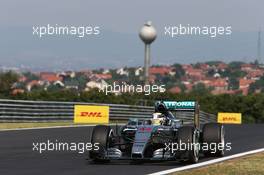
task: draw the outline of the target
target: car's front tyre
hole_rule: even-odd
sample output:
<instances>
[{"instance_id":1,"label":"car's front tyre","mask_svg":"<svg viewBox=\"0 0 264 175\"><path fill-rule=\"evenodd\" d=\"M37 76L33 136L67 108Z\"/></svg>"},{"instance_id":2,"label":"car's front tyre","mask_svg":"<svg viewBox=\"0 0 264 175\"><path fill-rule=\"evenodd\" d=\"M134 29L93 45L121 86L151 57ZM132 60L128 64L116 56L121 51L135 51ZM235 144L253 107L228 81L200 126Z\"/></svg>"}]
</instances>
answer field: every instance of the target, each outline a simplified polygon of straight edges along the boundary
<instances>
[{"instance_id":1,"label":"car's front tyre","mask_svg":"<svg viewBox=\"0 0 264 175\"><path fill-rule=\"evenodd\" d=\"M199 131L197 130L192 126L184 126L178 129L178 147L180 148L180 152L183 154L186 154L187 160L190 163L197 163L199 159ZM182 150L183 145L186 149Z\"/></svg>"},{"instance_id":2,"label":"car's front tyre","mask_svg":"<svg viewBox=\"0 0 264 175\"><path fill-rule=\"evenodd\" d=\"M91 137L91 143L94 145L98 145L99 149L95 150L91 150L89 153L89 157L96 163L106 162L108 161L104 159L105 154L111 143L111 139L113 134L113 131L110 126L100 125L98 125L94 127L93 130Z\"/></svg>"}]
</instances>

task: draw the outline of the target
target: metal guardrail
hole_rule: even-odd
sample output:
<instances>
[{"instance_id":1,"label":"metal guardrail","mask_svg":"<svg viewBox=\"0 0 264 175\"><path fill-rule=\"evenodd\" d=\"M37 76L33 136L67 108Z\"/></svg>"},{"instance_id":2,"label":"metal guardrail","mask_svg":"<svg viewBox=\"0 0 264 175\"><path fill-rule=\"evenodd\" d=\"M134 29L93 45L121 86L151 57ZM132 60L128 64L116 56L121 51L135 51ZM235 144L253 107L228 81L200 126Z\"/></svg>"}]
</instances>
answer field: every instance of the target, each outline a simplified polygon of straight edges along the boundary
<instances>
[{"instance_id":1,"label":"metal guardrail","mask_svg":"<svg viewBox=\"0 0 264 175\"><path fill-rule=\"evenodd\" d=\"M39 101L14 100L13 100L0 99L0 122L23 122L54 121L68 121L73 120L74 112L74 105L89 105L110 106L110 120L126 120L129 118L151 118L154 111L154 107L146 106L127 105L117 104L107 104L93 103L73 102ZM216 122L216 116L211 114L206 113L201 111L200 114L201 123L210 122ZM181 113L176 114L178 118L183 120L189 122L193 120L193 115L187 112Z\"/></svg>"}]
</instances>

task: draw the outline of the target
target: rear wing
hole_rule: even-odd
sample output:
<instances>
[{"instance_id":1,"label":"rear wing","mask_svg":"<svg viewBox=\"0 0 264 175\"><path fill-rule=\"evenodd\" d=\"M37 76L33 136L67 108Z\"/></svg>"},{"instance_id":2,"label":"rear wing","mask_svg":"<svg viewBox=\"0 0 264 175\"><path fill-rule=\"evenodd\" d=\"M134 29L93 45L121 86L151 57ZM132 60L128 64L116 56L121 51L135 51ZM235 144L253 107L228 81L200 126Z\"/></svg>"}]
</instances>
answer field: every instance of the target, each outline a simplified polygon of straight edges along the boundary
<instances>
[{"instance_id":1,"label":"rear wing","mask_svg":"<svg viewBox=\"0 0 264 175\"><path fill-rule=\"evenodd\" d=\"M162 113L168 111L189 111L194 112L194 123L195 127L200 128L200 124L199 113L200 109L199 105L197 101L157 101L155 104L155 112L160 112Z\"/></svg>"}]
</instances>

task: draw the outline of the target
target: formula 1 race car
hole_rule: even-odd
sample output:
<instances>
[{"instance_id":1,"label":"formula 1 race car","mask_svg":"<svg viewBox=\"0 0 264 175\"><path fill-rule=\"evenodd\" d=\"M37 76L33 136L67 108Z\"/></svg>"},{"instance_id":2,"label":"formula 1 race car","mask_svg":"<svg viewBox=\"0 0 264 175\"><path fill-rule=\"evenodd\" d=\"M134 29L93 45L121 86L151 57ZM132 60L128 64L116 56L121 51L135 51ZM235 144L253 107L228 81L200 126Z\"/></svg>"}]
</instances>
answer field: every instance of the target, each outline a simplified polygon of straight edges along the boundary
<instances>
[{"instance_id":1,"label":"formula 1 race car","mask_svg":"<svg viewBox=\"0 0 264 175\"><path fill-rule=\"evenodd\" d=\"M126 125L121 127L118 132L114 132L110 126L102 125L98 125L94 127L91 137L91 144L99 144L99 149L90 151L88 156L95 162L106 162L110 160L143 160L156 160L160 161L167 160L178 160L191 163L197 163L200 155L209 156L224 156L224 151L223 147L225 142L224 135L224 129L223 125L216 123L207 123L203 125L202 129L200 128L199 109L198 103L194 101L159 101L155 103L155 111L153 114L152 119L130 119ZM190 113L191 112L195 122L184 124L182 120L177 119L177 113L186 111ZM210 146L212 143L214 146ZM220 144L221 146L216 146Z\"/></svg>"}]
</instances>

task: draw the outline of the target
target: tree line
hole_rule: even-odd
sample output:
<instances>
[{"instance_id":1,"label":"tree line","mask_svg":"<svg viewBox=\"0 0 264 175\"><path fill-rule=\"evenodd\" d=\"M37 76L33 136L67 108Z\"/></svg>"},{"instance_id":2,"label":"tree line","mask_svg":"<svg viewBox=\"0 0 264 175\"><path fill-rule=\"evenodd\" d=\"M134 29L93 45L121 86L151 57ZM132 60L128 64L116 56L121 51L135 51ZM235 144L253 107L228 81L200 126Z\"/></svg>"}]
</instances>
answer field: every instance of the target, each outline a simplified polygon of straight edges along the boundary
<instances>
[{"instance_id":1,"label":"tree line","mask_svg":"<svg viewBox=\"0 0 264 175\"><path fill-rule=\"evenodd\" d=\"M227 94L219 95L212 95L207 91L203 89L202 90L198 89L190 93L186 93L174 94L169 92L159 93L153 93L149 95L144 95L144 93L136 93L132 94L126 93L119 95L111 94L111 93L107 95L103 92L99 92L98 88L90 91L85 91L81 92L72 90L53 90L49 91L45 90L38 90L30 92L27 92L15 95L11 95L12 84L16 82L18 77L14 74L9 72L4 74L0 74L0 98L4 98L24 100L33 100L56 101L66 101L83 102L106 103L122 104L139 105L147 105L152 106L156 100L194 100L200 103L201 110L210 113L216 114L219 112L238 112L242 113L243 123L264 123L264 93L255 94L251 94L246 96L240 95L231 95Z\"/></svg>"}]
</instances>

